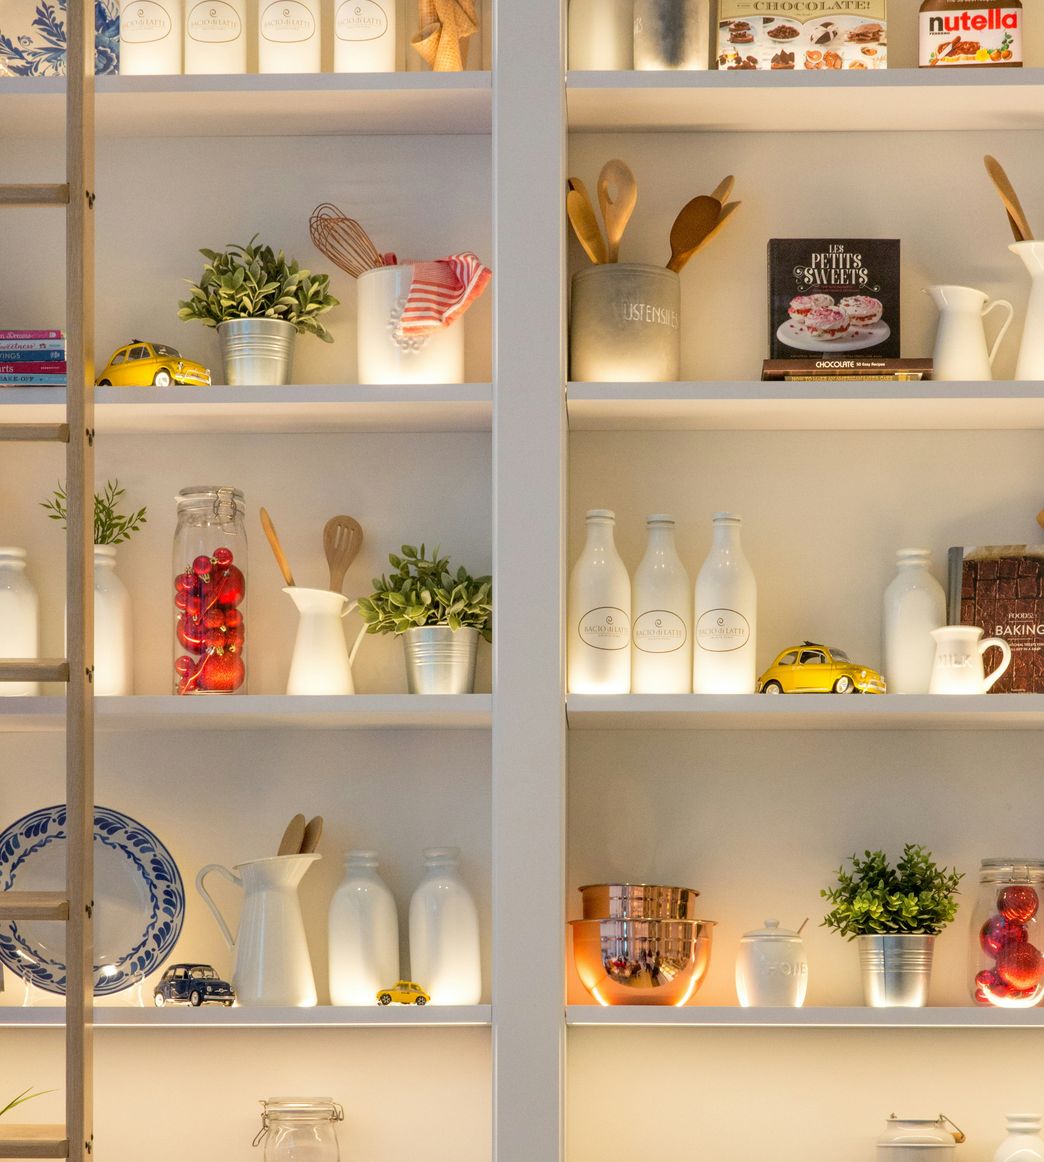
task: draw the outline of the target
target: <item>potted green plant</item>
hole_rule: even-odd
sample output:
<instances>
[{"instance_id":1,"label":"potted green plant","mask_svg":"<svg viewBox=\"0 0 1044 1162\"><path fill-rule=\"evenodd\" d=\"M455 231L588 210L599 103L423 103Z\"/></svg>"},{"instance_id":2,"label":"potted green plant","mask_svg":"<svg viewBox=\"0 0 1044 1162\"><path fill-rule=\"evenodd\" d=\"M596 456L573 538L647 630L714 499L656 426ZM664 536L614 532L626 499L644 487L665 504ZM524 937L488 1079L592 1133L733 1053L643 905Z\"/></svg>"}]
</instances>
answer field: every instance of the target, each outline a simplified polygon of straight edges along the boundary
<instances>
[{"instance_id":1,"label":"potted green plant","mask_svg":"<svg viewBox=\"0 0 1044 1162\"><path fill-rule=\"evenodd\" d=\"M832 907L821 923L851 940L857 939L866 1005L873 1007L923 1007L926 1002L935 936L954 919L958 906L955 898L964 874L938 865L926 847L907 843L894 868L883 851L865 851L863 857L852 855L850 871L843 866L837 872L837 884L820 892Z\"/></svg>"},{"instance_id":2,"label":"potted green plant","mask_svg":"<svg viewBox=\"0 0 1044 1162\"><path fill-rule=\"evenodd\" d=\"M403 638L409 693L470 693L473 689L478 639L492 640L492 581L490 576L472 577L463 566L452 572L448 557L440 557L438 548L428 557L424 543L418 548L403 544L400 555L389 554L392 574L373 579L373 594L358 601L359 609L369 634L394 634Z\"/></svg>"},{"instance_id":3,"label":"potted green plant","mask_svg":"<svg viewBox=\"0 0 1044 1162\"><path fill-rule=\"evenodd\" d=\"M128 513L119 511L125 492L116 479L107 481L103 491L94 495L94 694L99 695L128 695L133 693L133 626L130 593L116 572L116 546L125 542L147 522L146 507ZM41 502L51 519L67 527L67 494L60 483L49 499Z\"/></svg>"},{"instance_id":4,"label":"potted green plant","mask_svg":"<svg viewBox=\"0 0 1044 1162\"><path fill-rule=\"evenodd\" d=\"M229 244L224 252L200 249L206 261L199 282L191 283L191 297L179 303L179 318L196 321L217 329L227 383L231 385L280 385L290 382L295 338L298 333L310 333L329 343L333 338L318 317L340 303L329 291L329 276L301 269L295 260L287 260L282 249L277 253L269 246L258 243L255 234L247 245Z\"/></svg>"}]
</instances>

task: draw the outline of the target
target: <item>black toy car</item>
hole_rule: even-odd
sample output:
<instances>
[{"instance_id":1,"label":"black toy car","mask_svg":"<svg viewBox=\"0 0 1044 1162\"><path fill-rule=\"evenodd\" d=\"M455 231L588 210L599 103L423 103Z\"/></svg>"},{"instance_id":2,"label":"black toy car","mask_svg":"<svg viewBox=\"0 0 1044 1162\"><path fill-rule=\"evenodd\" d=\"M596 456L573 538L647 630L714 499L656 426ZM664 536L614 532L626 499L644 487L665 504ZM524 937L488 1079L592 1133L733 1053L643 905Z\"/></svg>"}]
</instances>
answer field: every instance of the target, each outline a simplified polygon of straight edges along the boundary
<instances>
[{"instance_id":1,"label":"black toy car","mask_svg":"<svg viewBox=\"0 0 1044 1162\"><path fill-rule=\"evenodd\" d=\"M154 1003L159 1008L168 1003L187 1003L194 1007L207 1003L218 1003L230 1008L235 999L235 992L231 984L220 979L215 969L207 964L178 964L168 968L154 990Z\"/></svg>"}]
</instances>

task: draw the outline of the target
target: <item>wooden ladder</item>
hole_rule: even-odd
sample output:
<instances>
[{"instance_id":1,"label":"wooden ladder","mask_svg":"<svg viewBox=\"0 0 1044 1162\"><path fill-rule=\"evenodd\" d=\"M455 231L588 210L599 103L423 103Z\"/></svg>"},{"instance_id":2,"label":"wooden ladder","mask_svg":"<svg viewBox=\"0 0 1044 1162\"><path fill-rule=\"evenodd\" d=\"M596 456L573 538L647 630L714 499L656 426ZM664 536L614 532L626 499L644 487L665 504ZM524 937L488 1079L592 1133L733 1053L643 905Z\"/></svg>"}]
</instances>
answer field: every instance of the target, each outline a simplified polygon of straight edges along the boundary
<instances>
[{"instance_id":1,"label":"wooden ladder","mask_svg":"<svg viewBox=\"0 0 1044 1162\"><path fill-rule=\"evenodd\" d=\"M58 921L66 924L66 1119L65 1126L0 1124L0 1158L63 1158L89 1162L93 1153L93 855L94 747L92 682L93 672L93 562L94 410L93 397L94 273L94 38L95 0L69 0L67 15L66 183L46 185L0 185L0 206L62 206L66 214L66 288L65 325L68 365L65 424L0 424L0 441L60 442L66 444L67 542L67 659L0 660L0 681L66 682L66 732L67 871L65 892L0 892L0 920Z\"/></svg>"}]
</instances>

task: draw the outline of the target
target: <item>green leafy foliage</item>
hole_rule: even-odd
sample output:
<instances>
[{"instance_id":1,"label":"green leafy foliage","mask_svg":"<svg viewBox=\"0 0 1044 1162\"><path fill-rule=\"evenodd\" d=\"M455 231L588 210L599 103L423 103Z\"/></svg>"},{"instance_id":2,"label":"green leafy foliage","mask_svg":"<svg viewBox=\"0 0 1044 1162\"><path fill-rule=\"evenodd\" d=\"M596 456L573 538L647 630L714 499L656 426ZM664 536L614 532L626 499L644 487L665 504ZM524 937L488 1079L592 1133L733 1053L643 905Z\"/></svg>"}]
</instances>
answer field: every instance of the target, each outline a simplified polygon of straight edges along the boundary
<instances>
[{"instance_id":1,"label":"green leafy foliage","mask_svg":"<svg viewBox=\"0 0 1044 1162\"><path fill-rule=\"evenodd\" d=\"M27 1101L53 1091L43 1091L33 1092L31 1087L30 1087L17 1096L0 1109L0 1117Z\"/></svg>"},{"instance_id":2,"label":"green leafy foliage","mask_svg":"<svg viewBox=\"0 0 1044 1162\"><path fill-rule=\"evenodd\" d=\"M257 244L256 234L247 245L228 244L224 253L202 248L199 252L207 259L199 283L191 283L191 298L179 303L179 319L199 321L210 327L235 319L258 318L278 319L293 324L299 333L310 333L329 343L333 338L317 317L340 303L329 292L329 276L300 269L296 260L287 261L283 251L276 253L269 246Z\"/></svg>"},{"instance_id":3,"label":"green leafy foliage","mask_svg":"<svg viewBox=\"0 0 1044 1162\"><path fill-rule=\"evenodd\" d=\"M126 541L146 523L147 508L143 507L131 514L122 514L117 511L117 506L125 493L117 480L107 481L103 494L94 494L94 545L117 545ZM61 522L63 528L67 528L67 495L61 482L50 499L40 503L49 513L49 518Z\"/></svg>"},{"instance_id":4,"label":"green leafy foliage","mask_svg":"<svg viewBox=\"0 0 1044 1162\"><path fill-rule=\"evenodd\" d=\"M390 554L389 561L394 570L391 575L373 579L373 592L370 597L359 599L359 609L370 634L401 634L412 628L426 626L447 626L454 630L469 627L477 628L488 642L492 638L492 584L490 576L472 577L463 566L452 572L447 558L439 556L438 547L428 559L425 544L419 548L403 544L400 555Z\"/></svg>"},{"instance_id":5,"label":"green leafy foliage","mask_svg":"<svg viewBox=\"0 0 1044 1162\"><path fill-rule=\"evenodd\" d=\"M963 873L936 865L931 852L920 845L906 844L901 858L893 869L883 851L865 851L862 860L856 854L851 857L851 872L842 867L837 872L838 886L821 890L820 895L828 900L832 907L821 923L849 939L859 935L902 934L936 934L954 919L958 906L955 899Z\"/></svg>"}]
</instances>

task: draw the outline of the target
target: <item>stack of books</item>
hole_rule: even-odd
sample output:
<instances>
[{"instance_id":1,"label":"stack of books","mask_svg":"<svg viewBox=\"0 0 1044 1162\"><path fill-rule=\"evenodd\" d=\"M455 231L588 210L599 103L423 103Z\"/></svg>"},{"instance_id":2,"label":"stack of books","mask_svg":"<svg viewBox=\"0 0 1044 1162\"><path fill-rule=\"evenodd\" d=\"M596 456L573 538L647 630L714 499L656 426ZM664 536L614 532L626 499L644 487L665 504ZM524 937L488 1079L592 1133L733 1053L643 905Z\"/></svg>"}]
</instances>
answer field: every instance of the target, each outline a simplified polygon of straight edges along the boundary
<instances>
[{"instance_id":1,"label":"stack of books","mask_svg":"<svg viewBox=\"0 0 1044 1162\"><path fill-rule=\"evenodd\" d=\"M67 368L65 342L62 330L0 330L0 387L46 385L65 385L67 378Z\"/></svg>"}]
</instances>

